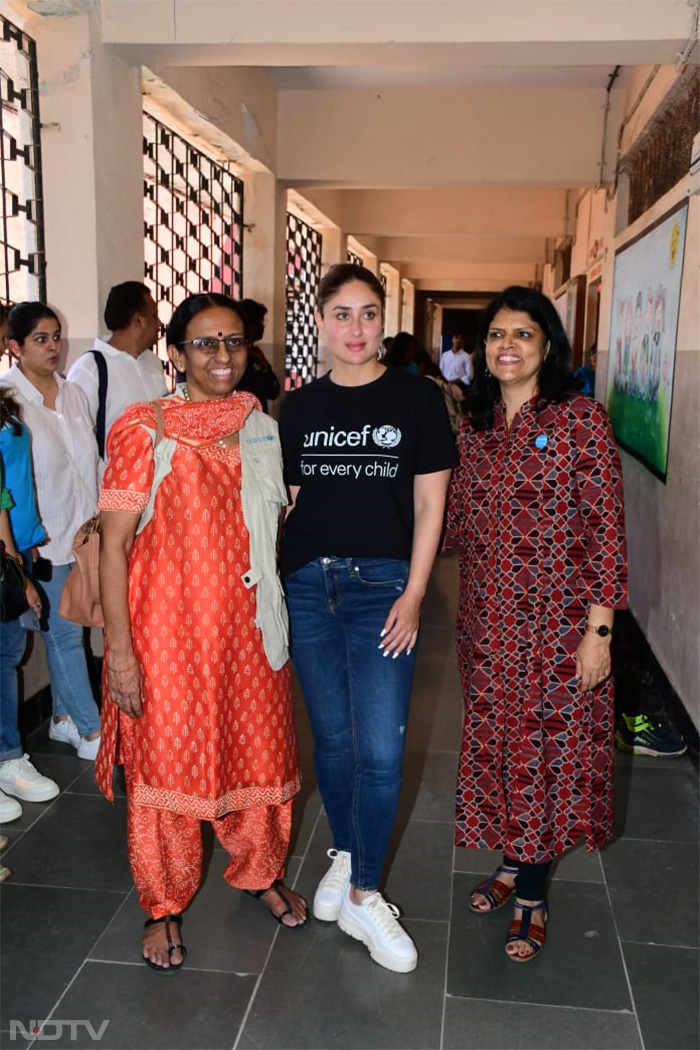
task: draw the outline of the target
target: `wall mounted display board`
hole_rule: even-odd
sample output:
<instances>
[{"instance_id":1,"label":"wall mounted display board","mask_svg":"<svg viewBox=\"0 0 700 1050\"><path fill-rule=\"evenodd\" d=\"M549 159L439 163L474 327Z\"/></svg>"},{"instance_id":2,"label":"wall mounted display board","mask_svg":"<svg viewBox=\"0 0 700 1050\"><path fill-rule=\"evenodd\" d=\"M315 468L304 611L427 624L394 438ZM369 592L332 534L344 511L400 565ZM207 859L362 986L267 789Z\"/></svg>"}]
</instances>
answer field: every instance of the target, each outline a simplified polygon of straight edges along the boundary
<instances>
[{"instance_id":1,"label":"wall mounted display board","mask_svg":"<svg viewBox=\"0 0 700 1050\"><path fill-rule=\"evenodd\" d=\"M666 479L678 320L688 208L686 201L616 252L615 261L606 401L616 437L621 447L640 460L662 481Z\"/></svg>"}]
</instances>

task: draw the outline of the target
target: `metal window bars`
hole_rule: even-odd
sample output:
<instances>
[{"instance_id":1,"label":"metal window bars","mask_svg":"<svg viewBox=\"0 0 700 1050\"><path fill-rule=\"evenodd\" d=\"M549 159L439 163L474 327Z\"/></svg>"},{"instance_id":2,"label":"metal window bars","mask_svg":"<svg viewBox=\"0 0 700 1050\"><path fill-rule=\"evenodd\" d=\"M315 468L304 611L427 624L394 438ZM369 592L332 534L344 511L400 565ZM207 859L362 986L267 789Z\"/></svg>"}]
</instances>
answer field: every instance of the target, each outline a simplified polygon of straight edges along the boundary
<instances>
[{"instance_id":1,"label":"metal window bars","mask_svg":"<svg viewBox=\"0 0 700 1050\"><path fill-rule=\"evenodd\" d=\"M188 295L209 292L226 294L236 299L242 298L243 206L243 182L233 173L145 111L143 117L145 279L157 303L164 304L168 317ZM163 359L167 358L163 338L159 351Z\"/></svg>"},{"instance_id":2,"label":"metal window bars","mask_svg":"<svg viewBox=\"0 0 700 1050\"><path fill-rule=\"evenodd\" d=\"M0 166L2 207L0 237L0 297L7 304L25 300L46 300L46 276L37 57L35 41L5 17L0 14Z\"/></svg>"},{"instance_id":3,"label":"metal window bars","mask_svg":"<svg viewBox=\"0 0 700 1050\"><path fill-rule=\"evenodd\" d=\"M322 235L292 213L288 213L287 218L286 320L285 390L293 390L313 380L316 376L318 357L318 336L314 319L314 311L319 282L321 277Z\"/></svg>"}]
</instances>

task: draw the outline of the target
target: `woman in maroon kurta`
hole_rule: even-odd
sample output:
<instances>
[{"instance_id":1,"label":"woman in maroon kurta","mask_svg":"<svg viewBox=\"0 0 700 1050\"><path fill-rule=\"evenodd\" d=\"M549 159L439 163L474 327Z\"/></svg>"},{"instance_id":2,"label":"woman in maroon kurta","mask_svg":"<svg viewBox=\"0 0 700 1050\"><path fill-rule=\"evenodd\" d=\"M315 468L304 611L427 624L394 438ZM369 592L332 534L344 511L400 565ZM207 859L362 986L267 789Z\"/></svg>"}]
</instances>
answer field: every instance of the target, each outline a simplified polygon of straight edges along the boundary
<instances>
[{"instance_id":1,"label":"woman in maroon kurta","mask_svg":"<svg viewBox=\"0 0 700 1050\"><path fill-rule=\"evenodd\" d=\"M453 477L448 510L447 544L460 549L460 599L456 640L464 693L465 721L457 788L456 844L460 846L504 849L504 863L473 890L469 907L478 913L496 910L516 892L515 917L505 950L515 962L531 961L545 943L544 887L551 860L583 838L591 851L612 837L613 753L613 700L610 657L613 611L626 603L626 558L620 460L607 416L598 401L576 393L570 370L570 346L551 300L529 288L508 288L487 309L478 346L470 413L463 423L458 440L460 464Z\"/></svg>"}]
</instances>

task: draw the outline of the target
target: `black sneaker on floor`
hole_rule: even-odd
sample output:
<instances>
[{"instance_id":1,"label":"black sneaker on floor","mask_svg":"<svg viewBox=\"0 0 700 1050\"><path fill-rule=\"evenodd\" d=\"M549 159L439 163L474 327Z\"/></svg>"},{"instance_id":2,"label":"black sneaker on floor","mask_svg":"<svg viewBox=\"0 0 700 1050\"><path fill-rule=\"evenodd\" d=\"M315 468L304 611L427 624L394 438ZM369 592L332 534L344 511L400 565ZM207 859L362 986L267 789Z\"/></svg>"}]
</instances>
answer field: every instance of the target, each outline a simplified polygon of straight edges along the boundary
<instances>
[{"instance_id":1,"label":"black sneaker on floor","mask_svg":"<svg viewBox=\"0 0 700 1050\"><path fill-rule=\"evenodd\" d=\"M623 714L615 734L615 743L618 749L626 753L659 757L679 757L687 751L687 746L682 736L676 731L660 723L654 723L645 715L632 716Z\"/></svg>"}]
</instances>

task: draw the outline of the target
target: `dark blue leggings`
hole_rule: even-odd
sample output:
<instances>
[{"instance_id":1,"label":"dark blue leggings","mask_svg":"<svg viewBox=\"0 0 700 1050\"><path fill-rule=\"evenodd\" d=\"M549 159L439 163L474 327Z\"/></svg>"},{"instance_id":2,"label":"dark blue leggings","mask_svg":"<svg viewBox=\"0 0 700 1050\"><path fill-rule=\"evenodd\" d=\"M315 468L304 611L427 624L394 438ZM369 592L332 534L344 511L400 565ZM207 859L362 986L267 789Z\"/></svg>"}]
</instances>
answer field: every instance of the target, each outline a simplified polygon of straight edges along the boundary
<instances>
[{"instance_id":1,"label":"dark blue leggings","mask_svg":"<svg viewBox=\"0 0 700 1050\"><path fill-rule=\"evenodd\" d=\"M518 869L516 880L516 892L518 897L524 900L535 901L543 900L545 896L545 885L551 866L551 861L538 864L522 862L504 855L504 864Z\"/></svg>"}]
</instances>

